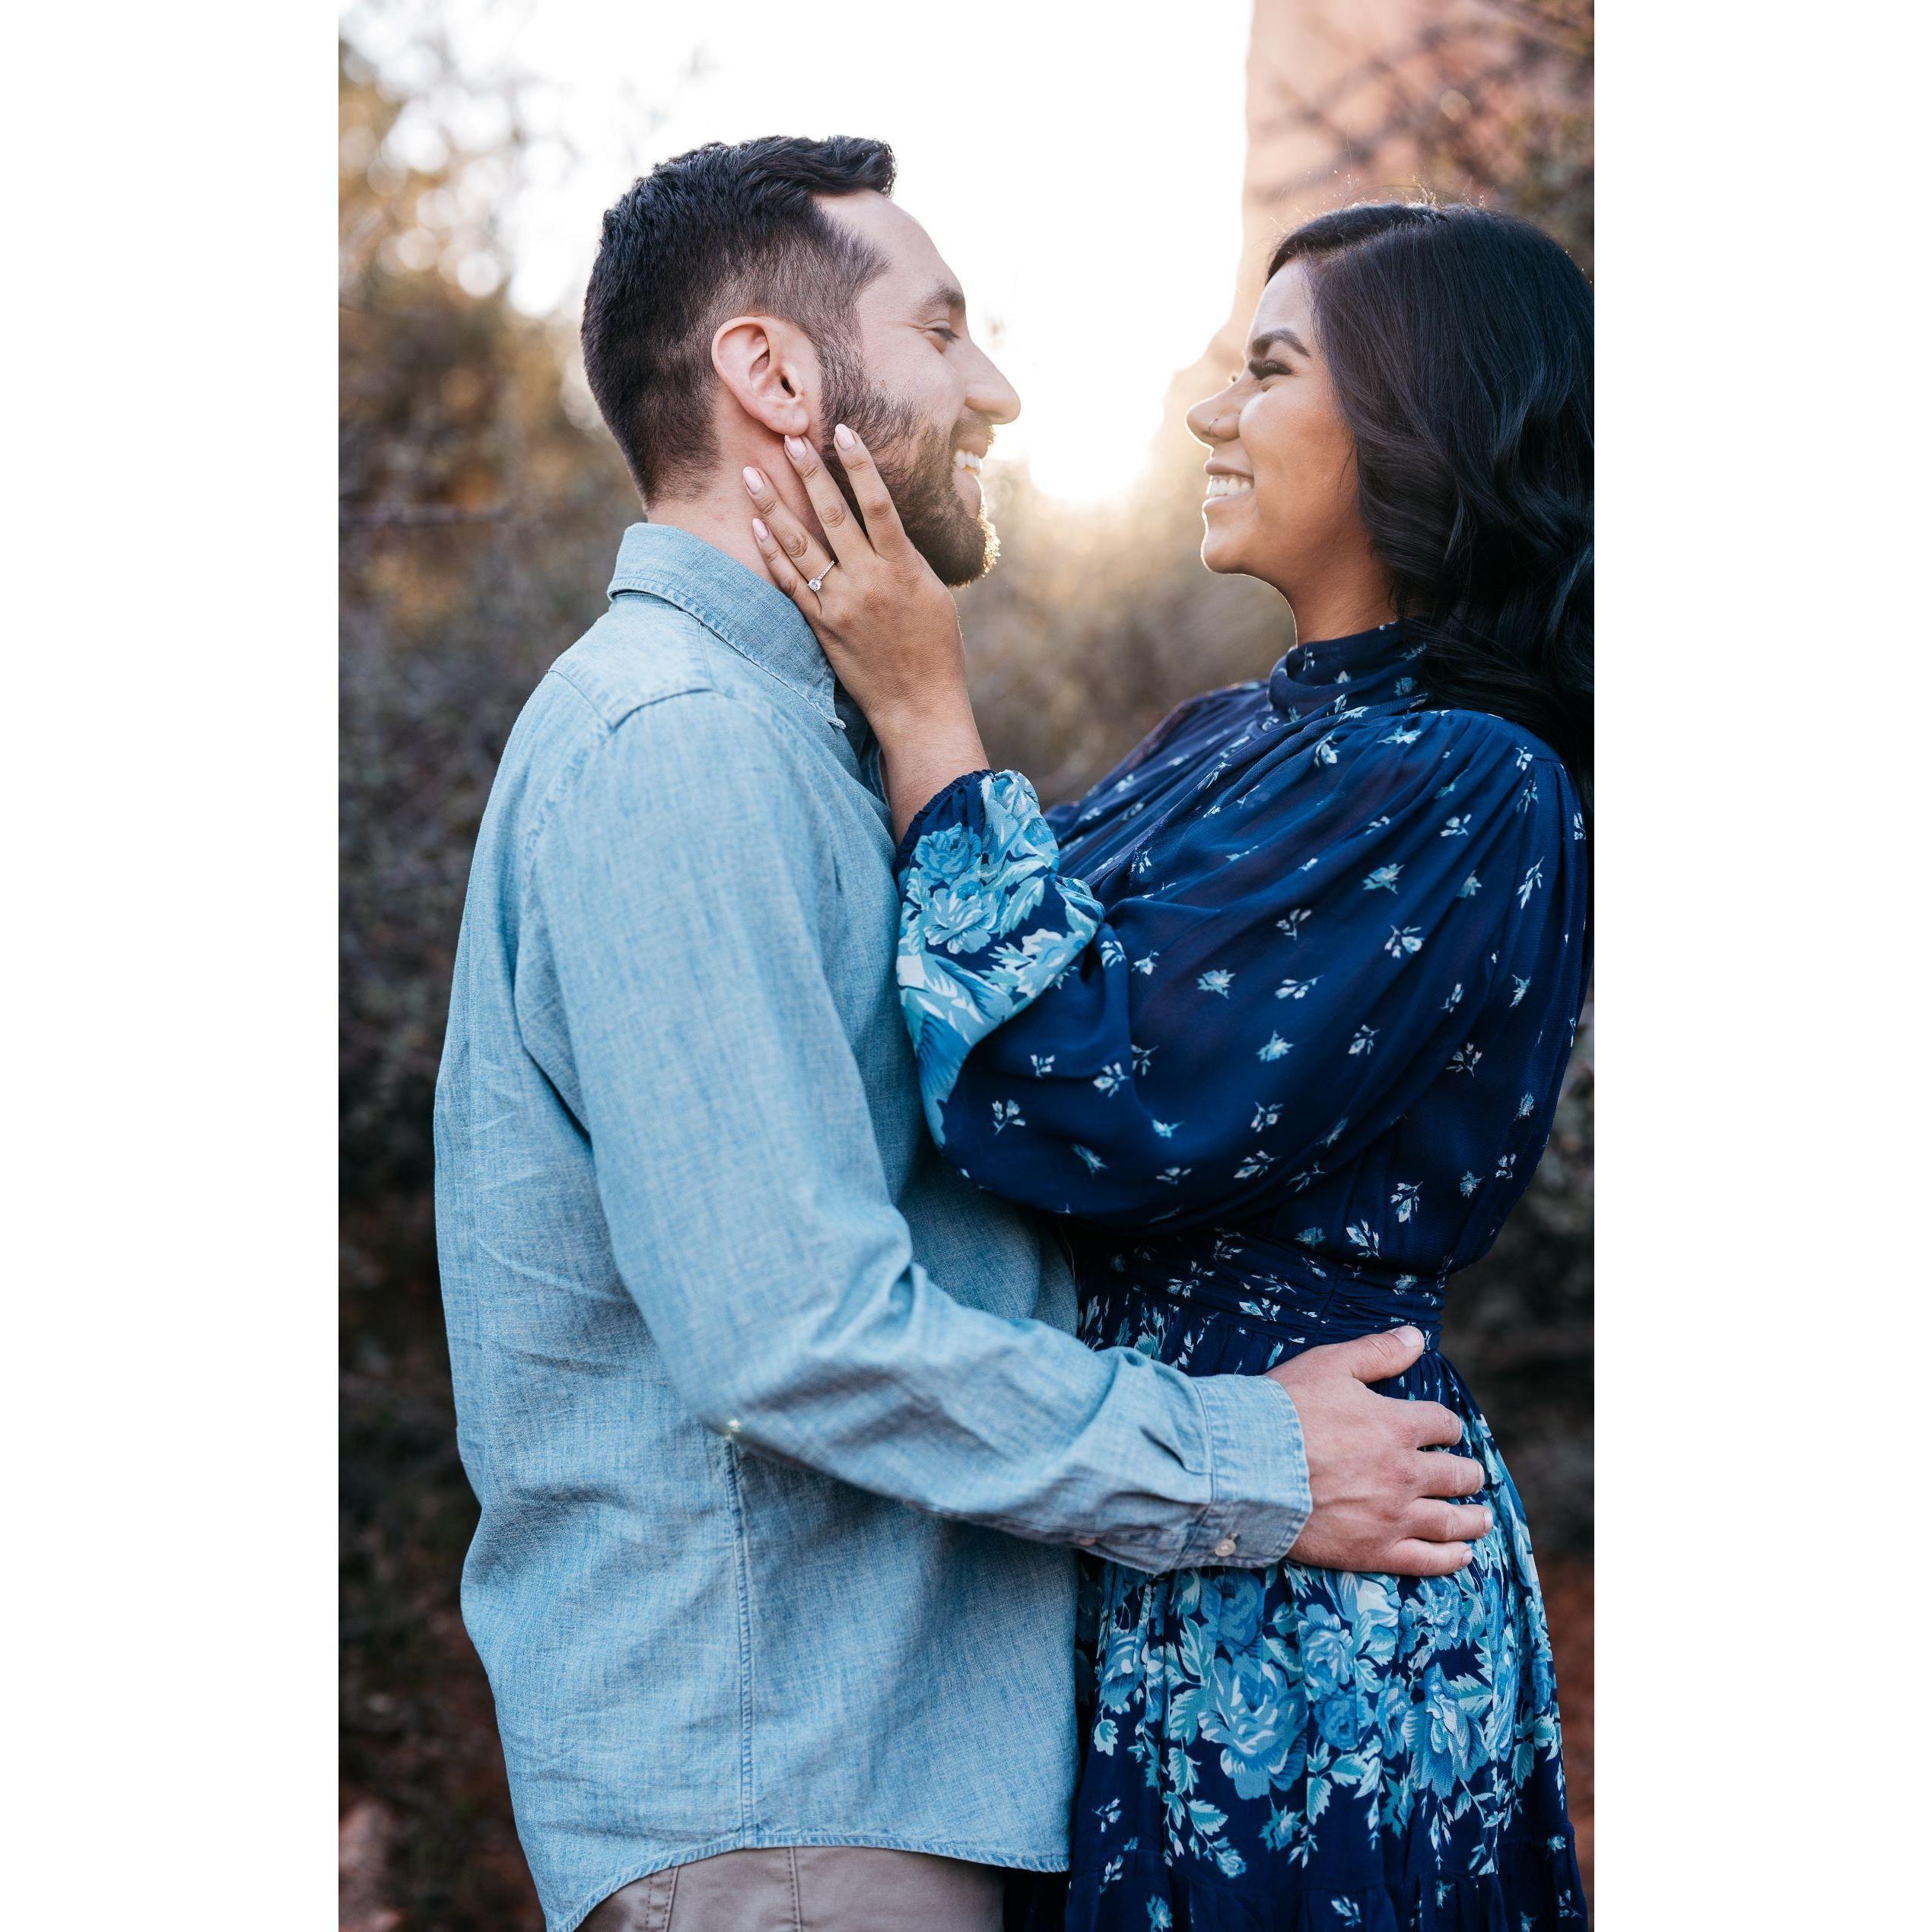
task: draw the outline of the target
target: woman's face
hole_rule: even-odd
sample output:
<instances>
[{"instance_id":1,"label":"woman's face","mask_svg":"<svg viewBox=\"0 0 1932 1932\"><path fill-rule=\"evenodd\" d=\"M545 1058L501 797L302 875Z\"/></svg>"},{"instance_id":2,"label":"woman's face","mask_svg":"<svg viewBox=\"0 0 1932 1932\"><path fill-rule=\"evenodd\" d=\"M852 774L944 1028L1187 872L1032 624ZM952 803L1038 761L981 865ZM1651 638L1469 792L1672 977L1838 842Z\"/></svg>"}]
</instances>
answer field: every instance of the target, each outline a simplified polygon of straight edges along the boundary
<instances>
[{"instance_id":1,"label":"woman's face","mask_svg":"<svg viewBox=\"0 0 1932 1932\"><path fill-rule=\"evenodd\" d=\"M1359 516L1352 441L1340 415L1314 326L1313 292L1304 263L1288 263L1269 280L1254 313L1246 366L1230 386L1188 412L1188 427L1210 450L1202 560L1212 571L1251 574L1274 586L1298 609L1337 577L1380 579Z\"/></svg>"}]
</instances>

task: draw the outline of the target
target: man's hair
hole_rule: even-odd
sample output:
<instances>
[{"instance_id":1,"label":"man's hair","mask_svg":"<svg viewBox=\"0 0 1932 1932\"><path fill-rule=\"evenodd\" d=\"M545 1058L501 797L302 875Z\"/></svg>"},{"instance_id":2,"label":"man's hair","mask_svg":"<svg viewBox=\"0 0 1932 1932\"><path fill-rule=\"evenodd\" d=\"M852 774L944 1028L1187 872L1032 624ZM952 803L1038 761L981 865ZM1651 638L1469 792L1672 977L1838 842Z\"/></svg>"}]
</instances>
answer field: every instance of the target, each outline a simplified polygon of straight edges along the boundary
<instances>
[{"instance_id":1,"label":"man's hair","mask_svg":"<svg viewBox=\"0 0 1932 1932\"><path fill-rule=\"evenodd\" d=\"M885 265L878 250L828 217L812 197L892 190L896 164L887 143L853 136L815 139L771 136L735 145L710 143L663 163L637 181L604 216L601 246L588 285L580 338L588 384L646 501L697 481L717 457L709 415L716 378L709 351L717 326L736 313L769 313L799 326L824 353L849 360L855 297Z\"/></svg>"}]
</instances>

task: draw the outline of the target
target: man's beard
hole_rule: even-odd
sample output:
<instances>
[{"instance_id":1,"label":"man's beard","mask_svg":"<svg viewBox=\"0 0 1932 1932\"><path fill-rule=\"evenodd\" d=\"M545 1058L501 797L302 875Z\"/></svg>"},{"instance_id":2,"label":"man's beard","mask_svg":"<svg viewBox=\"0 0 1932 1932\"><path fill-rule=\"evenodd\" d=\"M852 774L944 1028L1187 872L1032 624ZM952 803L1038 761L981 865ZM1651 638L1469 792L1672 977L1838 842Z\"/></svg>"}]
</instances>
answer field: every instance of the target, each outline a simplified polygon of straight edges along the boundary
<instances>
[{"instance_id":1,"label":"man's beard","mask_svg":"<svg viewBox=\"0 0 1932 1932\"><path fill-rule=\"evenodd\" d=\"M841 421L860 436L889 489L907 539L944 583L957 588L983 577L999 559L998 535L983 509L969 510L953 481L953 455L960 424L937 428L867 381L847 356L835 351L828 356L821 345L826 377L824 421L827 434L820 453L856 514L860 507L829 434Z\"/></svg>"}]
</instances>

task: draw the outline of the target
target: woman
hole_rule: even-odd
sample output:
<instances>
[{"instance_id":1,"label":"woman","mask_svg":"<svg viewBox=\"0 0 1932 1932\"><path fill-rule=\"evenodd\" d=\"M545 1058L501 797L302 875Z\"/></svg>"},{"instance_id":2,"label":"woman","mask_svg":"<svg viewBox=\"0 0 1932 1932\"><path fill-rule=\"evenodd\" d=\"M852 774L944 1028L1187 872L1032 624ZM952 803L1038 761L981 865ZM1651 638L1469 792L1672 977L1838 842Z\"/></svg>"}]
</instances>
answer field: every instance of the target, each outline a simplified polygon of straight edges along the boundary
<instances>
[{"instance_id":1,"label":"woman","mask_svg":"<svg viewBox=\"0 0 1932 1932\"><path fill-rule=\"evenodd\" d=\"M1263 578L1287 599L1301 639L1268 678L1185 704L1082 801L1043 816L1023 777L985 770L940 590L910 570L863 450L840 439L877 549L855 534L836 561L790 523L759 539L774 579L797 600L879 735L902 845L900 982L934 1139L979 1185L1070 1219L1087 1341L1136 1347L1193 1372L1261 1371L1302 1348L1408 1320L1432 1346L1387 1391L1451 1405L1486 1467L1496 1527L1454 1575L1398 1578L1283 1564L1159 1575L1094 1565L1084 1651L1086 1739L1064 1919L1073 1928L1523 1928L1580 1924L1584 1907L1566 1814L1550 1646L1520 1501L1467 1386L1435 1348L1447 1278L1489 1248L1546 1143L1587 980L1591 556L1590 301L1582 275L1534 229L1474 208L1380 205L1315 220L1276 249L1244 371L1188 418L1210 451L1203 561Z\"/></svg>"}]
</instances>

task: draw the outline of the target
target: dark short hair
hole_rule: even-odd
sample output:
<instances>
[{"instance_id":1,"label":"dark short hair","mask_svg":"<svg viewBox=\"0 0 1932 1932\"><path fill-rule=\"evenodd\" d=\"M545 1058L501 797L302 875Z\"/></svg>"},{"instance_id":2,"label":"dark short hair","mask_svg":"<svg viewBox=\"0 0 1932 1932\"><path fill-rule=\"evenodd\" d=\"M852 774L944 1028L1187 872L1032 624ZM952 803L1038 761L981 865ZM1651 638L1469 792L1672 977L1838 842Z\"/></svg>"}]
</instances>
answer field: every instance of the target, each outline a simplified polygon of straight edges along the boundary
<instances>
[{"instance_id":1,"label":"dark short hair","mask_svg":"<svg viewBox=\"0 0 1932 1932\"><path fill-rule=\"evenodd\" d=\"M1284 237L1269 259L1268 275L1298 261L1310 270L1316 335L1355 448L1359 511L1374 551L1390 574L1397 608L1425 633L1421 681L1436 704L1493 712L1538 735L1563 758L1588 803L1592 777L1594 604L1593 298L1585 277L1555 240L1527 222L1472 205L1381 202L1349 207L1314 219Z\"/></svg>"},{"instance_id":2,"label":"dark short hair","mask_svg":"<svg viewBox=\"0 0 1932 1932\"><path fill-rule=\"evenodd\" d=\"M715 381L709 345L718 326L732 314L752 310L783 316L820 343L838 348L850 334L855 297L885 265L878 250L826 216L814 195L891 192L896 164L887 143L850 136L823 139L771 136L733 145L712 142L665 161L637 180L604 217L600 249L588 284L581 334L586 375L601 412L645 499L697 478L715 456L708 412Z\"/></svg>"}]
</instances>

